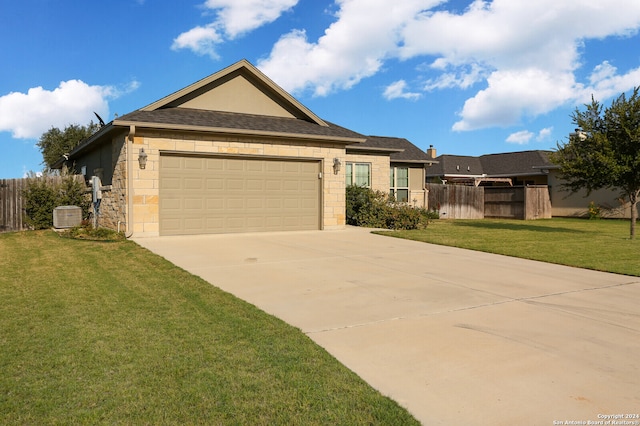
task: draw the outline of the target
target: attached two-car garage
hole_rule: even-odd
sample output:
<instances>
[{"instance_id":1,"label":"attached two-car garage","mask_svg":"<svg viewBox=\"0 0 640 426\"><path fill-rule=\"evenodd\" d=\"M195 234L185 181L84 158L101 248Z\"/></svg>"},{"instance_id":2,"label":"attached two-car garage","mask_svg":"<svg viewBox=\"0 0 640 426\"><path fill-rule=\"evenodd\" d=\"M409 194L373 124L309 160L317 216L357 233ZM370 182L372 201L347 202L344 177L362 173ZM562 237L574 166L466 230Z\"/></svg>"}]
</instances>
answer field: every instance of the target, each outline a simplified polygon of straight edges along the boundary
<instances>
[{"instance_id":1,"label":"attached two-car garage","mask_svg":"<svg viewBox=\"0 0 640 426\"><path fill-rule=\"evenodd\" d=\"M316 230L321 228L321 162L317 160L287 159L215 156L177 155L164 154L160 156L159 211L160 235L175 235L244 232L300 230Z\"/></svg>"}]
</instances>

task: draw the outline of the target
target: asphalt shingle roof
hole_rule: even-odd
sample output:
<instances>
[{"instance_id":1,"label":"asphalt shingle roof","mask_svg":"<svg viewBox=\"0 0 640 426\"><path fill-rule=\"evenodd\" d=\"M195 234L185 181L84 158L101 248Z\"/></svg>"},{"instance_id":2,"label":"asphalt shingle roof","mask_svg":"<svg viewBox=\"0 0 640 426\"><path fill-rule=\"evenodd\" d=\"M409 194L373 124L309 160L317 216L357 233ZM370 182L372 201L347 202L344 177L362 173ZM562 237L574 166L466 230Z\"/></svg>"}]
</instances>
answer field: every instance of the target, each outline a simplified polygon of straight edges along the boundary
<instances>
[{"instance_id":1,"label":"asphalt shingle roof","mask_svg":"<svg viewBox=\"0 0 640 426\"><path fill-rule=\"evenodd\" d=\"M302 119L248 114L185 108L166 108L150 111L137 110L118 118L115 122L135 122L167 125L190 126L236 130L241 131L245 130L254 131L275 132L289 134L331 137L364 139L365 136L340 126L327 122L328 126L322 126Z\"/></svg>"},{"instance_id":2,"label":"asphalt shingle roof","mask_svg":"<svg viewBox=\"0 0 640 426\"><path fill-rule=\"evenodd\" d=\"M365 148L387 149L398 150L403 150L400 152L392 152L390 156L391 161L400 162L422 162L424 163L434 161L423 151L405 138L374 136L367 136L367 140L363 143L357 144L356 148L360 149Z\"/></svg>"},{"instance_id":3,"label":"asphalt shingle roof","mask_svg":"<svg viewBox=\"0 0 640 426\"><path fill-rule=\"evenodd\" d=\"M536 167L540 168L545 166L552 167L553 165L549 160L546 151L534 150L536 151L527 151L507 153L484 155L480 157L484 171L488 175L494 175L505 174L512 175L536 173L540 170L533 169Z\"/></svg>"},{"instance_id":4,"label":"asphalt shingle roof","mask_svg":"<svg viewBox=\"0 0 640 426\"><path fill-rule=\"evenodd\" d=\"M482 164L479 157L452 155L441 155L435 159L440 162L430 167L429 171L429 175L433 175L440 176L456 174L457 175L463 174L464 175L481 175L484 173Z\"/></svg>"},{"instance_id":5,"label":"asphalt shingle roof","mask_svg":"<svg viewBox=\"0 0 640 426\"><path fill-rule=\"evenodd\" d=\"M550 168L555 167L548 157L549 151L536 150L532 151L527 151L484 155L479 157L451 155L442 155L436 158L440 163L433 165L430 169L429 174L438 176L451 175L468 175L472 176L485 175L494 177L503 176L529 175L542 173L540 169L546 167Z\"/></svg>"}]
</instances>

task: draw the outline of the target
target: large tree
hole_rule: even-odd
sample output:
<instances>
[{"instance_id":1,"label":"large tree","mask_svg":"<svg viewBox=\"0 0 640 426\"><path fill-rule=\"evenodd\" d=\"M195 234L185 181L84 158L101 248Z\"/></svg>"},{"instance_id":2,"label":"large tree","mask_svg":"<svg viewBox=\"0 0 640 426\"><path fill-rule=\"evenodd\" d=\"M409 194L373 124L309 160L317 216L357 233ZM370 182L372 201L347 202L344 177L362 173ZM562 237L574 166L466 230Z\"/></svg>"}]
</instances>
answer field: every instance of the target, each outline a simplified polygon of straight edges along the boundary
<instances>
[{"instance_id":1,"label":"large tree","mask_svg":"<svg viewBox=\"0 0 640 426\"><path fill-rule=\"evenodd\" d=\"M64 155L69 153L74 148L83 140L90 136L99 129L99 125L92 122L85 126L75 124L67 126L63 130L53 127L42 135L36 145L40 148L43 158L43 163L48 169Z\"/></svg>"},{"instance_id":2,"label":"large tree","mask_svg":"<svg viewBox=\"0 0 640 426\"><path fill-rule=\"evenodd\" d=\"M564 187L574 192L585 188L588 194L597 189L608 188L620 191L620 196L631 205L630 237L635 239L635 227L638 214L637 206L640 194L640 87L635 87L630 96L622 94L612 102L611 106L603 109L602 105L593 98L591 104L587 104L584 111L576 109L572 116L573 122L577 127L576 132L571 134L567 143L558 143L558 148L551 156L552 160L561 167L560 176L565 182Z\"/></svg>"}]
</instances>

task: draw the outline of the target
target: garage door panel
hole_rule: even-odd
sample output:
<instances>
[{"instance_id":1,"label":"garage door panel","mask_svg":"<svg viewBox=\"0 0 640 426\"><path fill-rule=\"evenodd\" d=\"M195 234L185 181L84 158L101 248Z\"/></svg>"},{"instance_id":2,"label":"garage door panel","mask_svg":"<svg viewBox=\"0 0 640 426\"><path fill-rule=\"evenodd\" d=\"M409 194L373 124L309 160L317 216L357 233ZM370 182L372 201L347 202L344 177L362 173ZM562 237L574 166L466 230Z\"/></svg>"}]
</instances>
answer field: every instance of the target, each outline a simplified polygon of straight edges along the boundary
<instances>
[{"instance_id":1,"label":"garage door panel","mask_svg":"<svg viewBox=\"0 0 640 426\"><path fill-rule=\"evenodd\" d=\"M171 190L173 189L176 190L181 188L181 179L176 177L174 178L165 177L163 178L161 177L160 181L160 185L166 189Z\"/></svg>"},{"instance_id":2,"label":"garage door panel","mask_svg":"<svg viewBox=\"0 0 640 426\"><path fill-rule=\"evenodd\" d=\"M231 191L239 191L244 189L245 185L245 180L240 178L228 178L226 181L225 189Z\"/></svg>"},{"instance_id":3,"label":"garage door panel","mask_svg":"<svg viewBox=\"0 0 640 426\"><path fill-rule=\"evenodd\" d=\"M206 201L206 209L209 210L223 210L225 206L224 205L224 200L219 198L207 198Z\"/></svg>"},{"instance_id":4,"label":"garage door panel","mask_svg":"<svg viewBox=\"0 0 640 426\"><path fill-rule=\"evenodd\" d=\"M184 226L186 233L191 233L200 232L200 231L203 227L204 223L203 218L199 217L187 217L185 218L184 219Z\"/></svg>"},{"instance_id":5,"label":"garage door panel","mask_svg":"<svg viewBox=\"0 0 640 426\"><path fill-rule=\"evenodd\" d=\"M182 163L181 158L177 157L164 157L163 162L163 168L166 169L182 169Z\"/></svg>"},{"instance_id":6,"label":"garage door panel","mask_svg":"<svg viewBox=\"0 0 640 426\"><path fill-rule=\"evenodd\" d=\"M200 198L189 198L184 200L184 207L185 212L193 211L195 214L199 214L203 209L204 205L204 200Z\"/></svg>"},{"instance_id":7,"label":"garage door panel","mask_svg":"<svg viewBox=\"0 0 640 426\"><path fill-rule=\"evenodd\" d=\"M257 210L261 210L265 208L265 200L261 198L251 198L246 200L246 208L249 209Z\"/></svg>"},{"instance_id":8,"label":"garage door panel","mask_svg":"<svg viewBox=\"0 0 640 426\"><path fill-rule=\"evenodd\" d=\"M265 190L270 191L279 191L282 189L283 183L281 180L270 180L272 179L265 181Z\"/></svg>"},{"instance_id":9,"label":"garage door panel","mask_svg":"<svg viewBox=\"0 0 640 426\"><path fill-rule=\"evenodd\" d=\"M160 163L160 235L292 230L319 229L320 217L320 195L321 183L318 177L321 164L317 161L273 160L212 157L186 157L162 155Z\"/></svg>"},{"instance_id":10,"label":"garage door panel","mask_svg":"<svg viewBox=\"0 0 640 426\"><path fill-rule=\"evenodd\" d=\"M206 161L206 166L207 170L213 170L222 171L224 168L224 159L218 158L207 158Z\"/></svg>"},{"instance_id":11,"label":"garage door panel","mask_svg":"<svg viewBox=\"0 0 640 426\"><path fill-rule=\"evenodd\" d=\"M205 185L206 189L215 191L218 190L218 191L223 189L224 187L224 179L220 178L206 178Z\"/></svg>"},{"instance_id":12,"label":"garage door panel","mask_svg":"<svg viewBox=\"0 0 640 426\"><path fill-rule=\"evenodd\" d=\"M265 187L265 183L263 180L257 179L247 179L246 182L246 189L249 191L264 191Z\"/></svg>"},{"instance_id":13,"label":"garage door panel","mask_svg":"<svg viewBox=\"0 0 640 426\"><path fill-rule=\"evenodd\" d=\"M202 170L204 167L204 159L200 158L185 158L184 161L184 169L187 170Z\"/></svg>"},{"instance_id":14,"label":"garage door panel","mask_svg":"<svg viewBox=\"0 0 640 426\"><path fill-rule=\"evenodd\" d=\"M185 178L183 181L185 190L195 190L200 191L205 188L204 187L203 180L202 178Z\"/></svg>"},{"instance_id":15,"label":"garage door panel","mask_svg":"<svg viewBox=\"0 0 640 426\"><path fill-rule=\"evenodd\" d=\"M265 165L265 170L269 172L282 172L282 163L273 161L273 162L264 163Z\"/></svg>"},{"instance_id":16,"label":"garage door panel","mask_svg":"<svg viewBox=\"0 0 640 426\"><path fill-rule=\"evenodd\" d=\"M225 169L229 171L245 171L245 162L243 161L239 161L235 160L225 159L224 161Z\"/></svg>"},{"instance_id":17,"label":"garage door panel","mask_svg":"<svg viewBox=\"0 0 640 426\"><path fill-rule=\"evenodd\" d=\"M166 197L166 198L160 200L160 208L164 210L171 210L180 211L182 208L182 201L181 199L171 198Z\"/></svg>"}]
</instances>

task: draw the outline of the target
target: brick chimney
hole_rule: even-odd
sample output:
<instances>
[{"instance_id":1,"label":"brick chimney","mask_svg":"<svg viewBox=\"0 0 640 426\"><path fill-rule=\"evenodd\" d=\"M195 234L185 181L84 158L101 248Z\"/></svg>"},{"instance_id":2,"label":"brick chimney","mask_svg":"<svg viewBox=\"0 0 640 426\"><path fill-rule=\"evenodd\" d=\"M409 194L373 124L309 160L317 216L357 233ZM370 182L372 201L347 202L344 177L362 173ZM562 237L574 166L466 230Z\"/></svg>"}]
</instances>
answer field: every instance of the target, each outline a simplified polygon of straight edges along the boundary
<instances>
[{"instance_id":1,"label":"brick chimney","mask_svg":"<svg viewBox=\"0 0 640 426\"><path fill-rule=\"evenodd\" d=\"M434 145L430 145L430 146L426 151L426 153L430 159L435 159L437 155L436 153L436 149L432 146Z\"/></svg>"}]
</instances>

